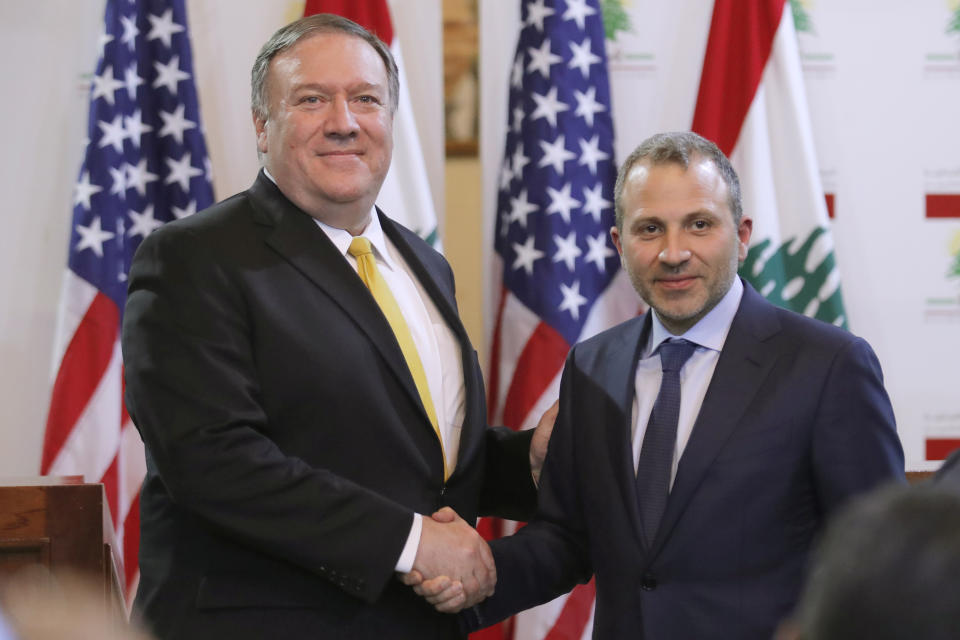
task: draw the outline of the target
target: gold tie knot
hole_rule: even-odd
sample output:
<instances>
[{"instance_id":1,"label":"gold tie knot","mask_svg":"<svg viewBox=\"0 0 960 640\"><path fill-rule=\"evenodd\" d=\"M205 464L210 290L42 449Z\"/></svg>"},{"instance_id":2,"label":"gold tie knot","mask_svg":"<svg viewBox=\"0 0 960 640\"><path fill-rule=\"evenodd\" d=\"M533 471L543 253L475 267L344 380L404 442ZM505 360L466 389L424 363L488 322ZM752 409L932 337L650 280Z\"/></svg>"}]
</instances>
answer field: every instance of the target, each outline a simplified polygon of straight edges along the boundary
<instances>
[{"instance_id":1,"label":"gold tie knot","mask_svg":"<svg viewBox=\"0 0 960 640\"><path fill-rule=\"evenodd\" d=\"M353 238L347 252L354 257L358 257L362 255L370 254L372 253L370 241L366 238L361 236L358 236Z\"/></svg>"}]
</instances>

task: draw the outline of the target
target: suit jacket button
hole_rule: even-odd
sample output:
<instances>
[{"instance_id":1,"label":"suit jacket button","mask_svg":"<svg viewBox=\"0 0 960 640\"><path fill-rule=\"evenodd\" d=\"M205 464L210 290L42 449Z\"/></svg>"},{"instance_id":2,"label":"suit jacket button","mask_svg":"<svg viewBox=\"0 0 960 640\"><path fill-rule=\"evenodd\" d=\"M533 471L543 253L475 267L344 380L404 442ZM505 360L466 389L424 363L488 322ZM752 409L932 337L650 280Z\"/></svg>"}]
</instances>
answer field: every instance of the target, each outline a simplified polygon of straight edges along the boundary
<instances>
[{"instance_id":1,"label":"suit jacket button","mask_svg":"<svg viewBox=\"0 0 960 640\"><path fill-rule=\"evenodd\" d=\"M656 577L652 574L648 574L643 575L641 582L641 588L644 590L651 591L656 589L658 583Z\"/></svg>"}]
</instances>

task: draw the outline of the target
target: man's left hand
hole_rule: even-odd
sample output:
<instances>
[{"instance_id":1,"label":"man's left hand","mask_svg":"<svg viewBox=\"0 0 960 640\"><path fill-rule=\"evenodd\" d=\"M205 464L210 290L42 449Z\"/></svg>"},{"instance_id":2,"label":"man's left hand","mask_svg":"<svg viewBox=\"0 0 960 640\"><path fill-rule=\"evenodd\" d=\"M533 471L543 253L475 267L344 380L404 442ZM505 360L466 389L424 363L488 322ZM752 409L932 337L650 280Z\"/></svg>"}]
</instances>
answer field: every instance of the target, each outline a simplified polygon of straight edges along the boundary
<instances>
[{"instance_id":1,"label":"man's left hand","mask_svg":"<svg viewBox=\"0 0 960 640\"><path fill-rule=\"evenodd\" d=\"M535 484L539 487L539 483L540 475L547 450L549 441L558 413L559 400L557 400L547 409L541 417L535 429L533 437L531 441L529 454L531 470Z\"/></svg>"}]
</instances>

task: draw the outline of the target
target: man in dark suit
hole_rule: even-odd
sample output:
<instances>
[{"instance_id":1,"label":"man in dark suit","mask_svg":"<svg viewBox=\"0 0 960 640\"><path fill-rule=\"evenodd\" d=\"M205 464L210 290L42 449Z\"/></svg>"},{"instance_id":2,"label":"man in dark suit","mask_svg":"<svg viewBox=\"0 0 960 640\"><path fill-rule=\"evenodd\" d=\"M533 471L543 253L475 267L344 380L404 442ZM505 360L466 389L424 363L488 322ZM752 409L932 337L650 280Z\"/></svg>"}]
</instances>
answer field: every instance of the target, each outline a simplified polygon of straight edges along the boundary
<instances>
[{"instance_id":1,"label":"man in dark suit","mask_svg":"<svg viewBox=\"0 0 960 640\"><path fill-rule=\"evenodd\" d=\"M251 188L190 218L164 226L142 243L132 266L123 330L127 407L145 442L148 470L141 497L141 575L135 609L159 638L460 638L455 619L437 613L395 578L395 571L454 575L474 600L490 593L495 576L489 550L470 524L482 512L517 518L532 515L536 494L531 477L545 448L549 419L531 447L531 435L486 428L482 380L475 353L457 316L452 272L444 259L414 234L388 218L373 205L391 160L393 115L398 95L397 68L386 45L357 25L334 15L307 17L279 30L263 48L253 68L253 116L263 167ZM444 524L420 516L448 506L464 517Z\"/></svg>"},{"instance_id":2,"label":"man in dark suit","mask_svg":"<svg viewBox=\"0 0 960 640\"><path fill-rule=\"evenodd\" d=\"M797 599L811 542L829 515L845 500L882 482L904 479L903 455L878 361L866 342L840 329L773 306L735 274L746 255L753 222L742 214L738 179L727 158L712 143L690 132L648 138L623 164L615 188L616 226L610 232L635 289L654 310L573 347L561 381L559 415L544 467L537 518L517 534L492 544L499 577L495 595L465 615L474 626L486 626L514 612L547 601L596 575L595 638L767 640ZM457 610L464 598L439 578L416 587L443 611Z\"/></svg>"}]
</instances>

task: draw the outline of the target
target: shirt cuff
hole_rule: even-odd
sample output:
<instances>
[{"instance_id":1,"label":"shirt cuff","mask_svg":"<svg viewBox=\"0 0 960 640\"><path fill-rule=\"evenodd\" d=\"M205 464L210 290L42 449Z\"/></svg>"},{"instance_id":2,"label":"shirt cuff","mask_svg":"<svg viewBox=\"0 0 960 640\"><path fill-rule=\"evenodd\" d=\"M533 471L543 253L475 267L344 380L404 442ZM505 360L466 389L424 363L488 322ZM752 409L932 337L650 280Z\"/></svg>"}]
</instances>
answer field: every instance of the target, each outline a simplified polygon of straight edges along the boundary
<instances>
[{"instance_id":1,"label":"shirt cuff","mask_svg":"<svg viewBox=\"0 0 960 640\"><path fill-rule=\"evenodd\" d=\"M396 564L395 570L400 573L409 573L413 567L421 536L423 523L422 520L423 516L418 513L414 513L414 519L404 547Z\"/></svg>"}]
</instances>

